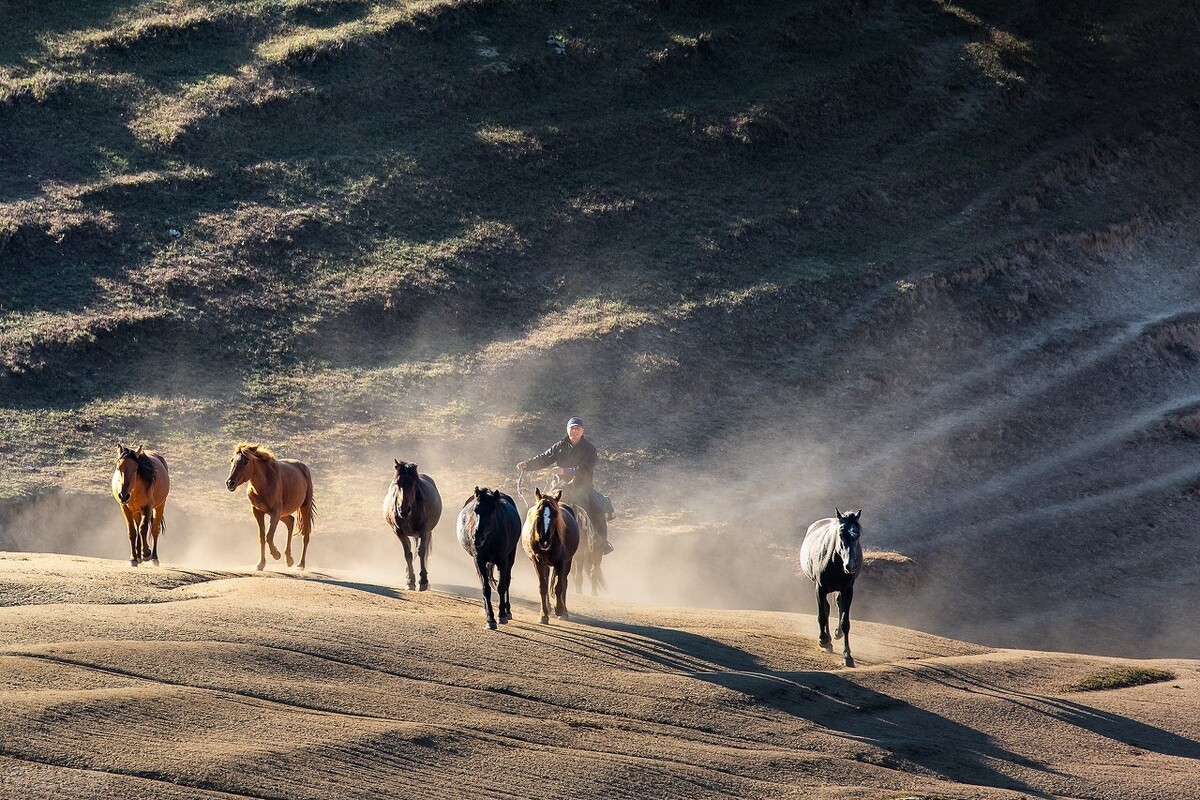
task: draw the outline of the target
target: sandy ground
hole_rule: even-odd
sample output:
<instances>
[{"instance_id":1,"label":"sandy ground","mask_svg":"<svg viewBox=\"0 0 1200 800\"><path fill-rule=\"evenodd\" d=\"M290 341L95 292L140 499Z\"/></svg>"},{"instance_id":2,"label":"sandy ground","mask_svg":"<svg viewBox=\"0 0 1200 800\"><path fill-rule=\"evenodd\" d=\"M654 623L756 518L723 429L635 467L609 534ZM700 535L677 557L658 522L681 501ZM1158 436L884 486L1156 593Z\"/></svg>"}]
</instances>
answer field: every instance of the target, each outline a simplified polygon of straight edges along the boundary
<instances>
[{"instance_id":1,"label":"sandy ground","mask_svg":"<svg viewBox=\"0 0 1200 800\"><path fill-rule=\"evenodd\" d=\"M814 645L814 619L802 614L649 608L572 595L573 621L538 626L531 596L514 597L515 621L497 632L486 631L475 587L440 586L423 594L340 575L225 572L170 567L133 569L121 562L61 555L0 554L0 797L156 797L605 797L1006 798L1017 797L1200 798L1200 661L1168 660L1149 662L980 647L885 625L857 623L852 636L859 668L849 670ZM1165 683L1089 693L1067 692L1066 685L1107 666L1128 663L1165 667L1178 677Z\"/></svg>"}]
</instances>

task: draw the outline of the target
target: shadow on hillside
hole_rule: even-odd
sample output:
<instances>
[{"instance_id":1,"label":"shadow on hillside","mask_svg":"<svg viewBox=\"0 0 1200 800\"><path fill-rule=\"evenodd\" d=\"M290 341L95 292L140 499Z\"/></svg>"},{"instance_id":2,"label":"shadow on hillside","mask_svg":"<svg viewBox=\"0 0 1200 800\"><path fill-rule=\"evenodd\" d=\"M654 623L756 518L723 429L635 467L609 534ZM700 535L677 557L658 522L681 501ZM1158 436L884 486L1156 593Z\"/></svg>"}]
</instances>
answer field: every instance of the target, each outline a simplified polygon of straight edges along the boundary
<instances>
[{"instance_id":1,"label":"shadow on hillside","mask_svg":"<svg viewBox=\"0 0 1200 800\"><path fill-rule=\"evenodd\" d=\"M754 701L888 752L876 762L885 767L916 774L930 771L955 782L1015 790L1037 798L1049 796L993 768L992 764L1005 763L1036 771L1057 774L1054 770L999 747L989 735L913 706L900 699L868 689L830 672L709 672L694 677L752 697Z\"/></svg>"},{"instance_id":2,"label":"shadow on hillside","mask_svg":"<svg viewBox=\"0 0 1200 800\"><path fill-rule=\"evenodd\" d=\"M405 595L399 588L391 586L359 581L352 581L341 579L322 573L309 571L304 573L285 574L285 577L360 591L392 599L403 600Z\"/></svg>"},{"instance_id":3,"label":"shadow on hillside","mask_svg":"<svg viewBox=\"0 0 1200 800\"><path fill-rule=\"evenodd\" d=\"M927 669L920 672L920 677L960 691L1002 698L1033 712L1039 713L1098 735L1133 747L1165 755L1194 759L1200 759L1200 742L1111 712L1101 710L1078 702L1057 697L1020 692L991 685L961 671L944 667L931 671Z\"/></svg>"}]
</instances>

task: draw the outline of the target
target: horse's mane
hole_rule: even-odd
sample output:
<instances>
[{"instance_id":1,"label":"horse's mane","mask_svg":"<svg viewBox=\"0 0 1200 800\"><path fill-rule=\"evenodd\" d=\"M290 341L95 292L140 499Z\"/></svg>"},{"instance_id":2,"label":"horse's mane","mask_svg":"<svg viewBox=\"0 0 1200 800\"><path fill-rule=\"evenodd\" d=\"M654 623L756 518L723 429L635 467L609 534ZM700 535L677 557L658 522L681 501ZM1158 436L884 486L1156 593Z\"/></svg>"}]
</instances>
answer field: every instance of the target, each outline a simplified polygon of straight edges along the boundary
<instances>
[{"instance_id":1,"label":"horse's mane","mask_svg":"<svg viewBox=\"0 0 1200 800\"><path fill-rule=\"evenodd\" d=\"M837 533L838 529L837 520L830 518L813 524L821 527L811 530L806 536L804 544L807 548L807 557L801 566L809 577L816 580L824 568L833 561L839 538Z\"/></svg>"},{"instance_id":2,"label":"horse's mane","mask_svg":"<svg viewBox=\"0 0 1200 800\"><path fill-rule=\"evenodd\" d=\"M254 455L269 461L276 460L275 455L268 449L257 444L252 444L245 442L240 442L236 448L236 452L240 453L244 451L248 451Z\"/></svg>"},{"instance_id":3,"label":"horse's mane","mask_svg":"<svg viewBox=\"0 0 1200 800\"><path fill-rule=\"evenodd\" d=\"M122 453L122 460L125 458L133 458L137 466L137 474L145 483L147 487L151 486L154 482L157 476L157 466L154 458L149 455L144 451L140 453L129 448L123 448ZM165 465L165 458L163 462Z\"/></svg>"}]
</instances>

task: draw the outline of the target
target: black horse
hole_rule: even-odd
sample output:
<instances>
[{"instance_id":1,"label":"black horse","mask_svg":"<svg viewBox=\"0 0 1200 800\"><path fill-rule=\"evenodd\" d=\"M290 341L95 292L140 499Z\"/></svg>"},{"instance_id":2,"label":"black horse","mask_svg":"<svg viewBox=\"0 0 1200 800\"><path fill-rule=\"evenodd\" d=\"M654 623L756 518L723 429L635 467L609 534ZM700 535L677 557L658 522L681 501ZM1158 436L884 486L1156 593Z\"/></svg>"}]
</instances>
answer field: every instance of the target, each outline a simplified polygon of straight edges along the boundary
<instances>
[{"instance_id":1,"label":"black horse","mask_svg":"<svg viewBox=\"0 0 1200 800\"><path fill-rule=\"evenodd\" d=\"M420 590L425 591L429 586L426 561L432 550L431 534L440 519L442 511L442 501L436 485L430 476L419 473L416 464L394 460L395 473L384 500L384 511L385 519L403 545L407 571L407 586L410 590L416 588L409 537L416 539L420 566Z\"/></svg>"},{"instance_id":2,"label":"black horse","mask_svg":"<svg viewBox=\"0 0 1200 800\"><path fill-rule=\"evenodd\" d=\"M499 605L499 621L502 625L512 619L509 592L512 569L521 532L520 515L512 498L504 493L476 487L473 495L466 502L457 518L457 537L461 545L472 558L481 581L488 629L497 629L497 619L493 610L491 591L493 584L497 586ZM499 581L495 580L493 568L499 568Z\"/></svg>"},{"instance_id":3,"label":"black horse","mask_svg":"<svg viewBox=\"0 0 1200 800\"><path fill-rule=\"evenodd\" d=\"M850 613L855 580L862 566L863 560L860 538L861 530L859 522L862 510L844 514L835 508L837 517L818 520L809 526L800 550L800 562L803 573L815 582L818 611L819 645L827 651L833 652L829 628L830 605L827 596L833 592L838 592L839 624L832 637L843 638L843 655L845 667L854 667L849 643Z\"/></svg>"}]
</instances>

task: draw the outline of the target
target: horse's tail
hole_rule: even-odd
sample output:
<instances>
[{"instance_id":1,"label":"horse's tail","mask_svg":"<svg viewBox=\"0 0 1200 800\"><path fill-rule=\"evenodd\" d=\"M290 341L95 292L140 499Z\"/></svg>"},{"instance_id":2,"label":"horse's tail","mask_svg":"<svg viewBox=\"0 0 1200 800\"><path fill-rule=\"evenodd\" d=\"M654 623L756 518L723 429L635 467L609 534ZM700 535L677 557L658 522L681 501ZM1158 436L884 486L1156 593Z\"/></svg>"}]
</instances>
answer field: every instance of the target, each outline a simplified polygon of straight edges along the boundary
<instances>
[{"instance_id":1,"label":"horse's tail","mask_svg":"<svg viewBox=\"0 0 1200 800\"><path fill-rule=\"evenodd\" d=\"M313 521L317 512L314 497L313 483L310 471L305 466L303 473L307 481L306 496L298 512L298 533L305 538L309 537L312 531Z\"/></svg>"},{"instance_id":2,"label":"horse's tail","mask_svg":"<svg viewBox=\"0 0 1200 800\"><path fill-rule=\"evenodd\" d=\"M498 580L495 574L495 565L489 563L487 566L487 579L493 588L498 588Z\"/></svg>"}]
</instances>

